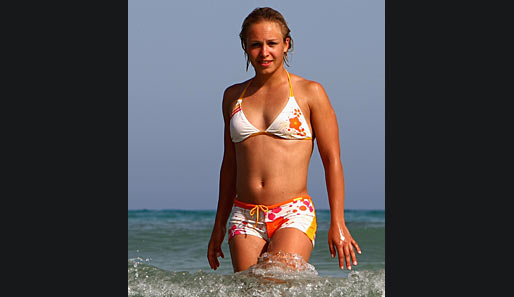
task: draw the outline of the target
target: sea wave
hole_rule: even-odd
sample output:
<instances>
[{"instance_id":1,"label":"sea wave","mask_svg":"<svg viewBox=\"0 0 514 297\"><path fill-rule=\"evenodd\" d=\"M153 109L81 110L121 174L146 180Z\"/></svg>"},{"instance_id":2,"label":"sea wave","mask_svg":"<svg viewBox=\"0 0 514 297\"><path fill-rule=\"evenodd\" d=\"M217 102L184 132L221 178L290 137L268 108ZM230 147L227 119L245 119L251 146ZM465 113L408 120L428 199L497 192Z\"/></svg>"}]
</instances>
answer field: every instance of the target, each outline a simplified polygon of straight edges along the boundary
<instances>
[{"instance_id":1,"label":"sea wave","mask_svg":"<svg viewBox=\"0 0 514 297\"><path fill-rule=\"evenodd\" d=\"M291 269L281 267L284 273L280 274L276 267L267 272L263 272L264 265L255 267L246 272L231 274L223 274L212 272L199 271L192 273L185 271L169 271L148 264L149 259L136 258L128 260L128 296L135 297L146 297L155 296L164 297L187 296L221 296L225 297L246 296L292 296L296 297L305 296L343 296L348 297L359 296L385 296L385 270L367 270L351 271L346 278L324 277L318 276L313 267L304 266L295 277ZM262 263L266 263L265 259Z\"/></svg>"}]
</instances>

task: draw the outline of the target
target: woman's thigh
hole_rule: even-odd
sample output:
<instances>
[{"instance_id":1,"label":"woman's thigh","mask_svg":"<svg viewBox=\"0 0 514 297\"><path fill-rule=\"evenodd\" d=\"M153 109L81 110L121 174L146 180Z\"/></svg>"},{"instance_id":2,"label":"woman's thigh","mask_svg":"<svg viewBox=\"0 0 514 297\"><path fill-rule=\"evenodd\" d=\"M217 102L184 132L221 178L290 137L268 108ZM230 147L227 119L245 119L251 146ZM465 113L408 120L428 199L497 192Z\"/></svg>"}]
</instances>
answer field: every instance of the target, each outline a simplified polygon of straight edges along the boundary
<instances>
[{"instance_id":1,"label":"woman's thigh","mask_svg":"<svg viewBox=\"0 0 514 297\"><path fill-rule=\"evenodd\" d=\"M274 233L272 237L269 245L267 251L271 253L275 253L279 251L283 251L289 253L293 253L301 255L305 261L309 260L313 247L312 242L306 234L300 230L295 228L283 228L278 230Z\"/></svg>"},{"instance_id":2,"label":"woman's thigh","mask_svg":"<svg viewBox=\"0 0 514 297\"><path fill-rule=\"evenodd\" d=\"M251 266L257 263L258 258L262 253L266 251L267 246L267 242L263 239L256 236L243 234L239 234L231 238L229 245L233 267L235 272L246 270Z\"/></svg>"}]
</instances>

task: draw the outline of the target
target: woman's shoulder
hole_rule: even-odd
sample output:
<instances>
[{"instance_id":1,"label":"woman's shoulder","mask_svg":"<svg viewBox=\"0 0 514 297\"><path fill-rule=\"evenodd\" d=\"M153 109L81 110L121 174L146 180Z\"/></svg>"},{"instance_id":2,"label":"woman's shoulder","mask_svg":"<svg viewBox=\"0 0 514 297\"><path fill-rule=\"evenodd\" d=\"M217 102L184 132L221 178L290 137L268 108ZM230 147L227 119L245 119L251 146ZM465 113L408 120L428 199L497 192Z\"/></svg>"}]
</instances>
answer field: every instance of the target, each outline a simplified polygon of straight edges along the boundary
<instances>
[{"instance_id":1,"label":"woman's shoulder","mask_svg":"<svg viewBox=\"0 0 514 297\"><path fill-rule=\"evenodd\" d=\"M293 84L295 84L295 89L298 88L303 89L301 90L310 93L315 92L313 93L319 92L324 90L322 84L316 81L308 79L298 75L290 73L291 79Z\"/></svg>"},{"instance_id":2,"label":"woman's shoulder","mask_svg":"<svg viewBox=\"0 0 514 297\"><path fill-rule=\"evenodd\" d=\"M304 98L308 99L311 103L312 101L325 96L326 94L325 90L321 83L313 80L307 79L301 76L292 74L290 72L291 79L293 84L294 84L293 88L295 93L302 94Z\"/></svg>"},{"instance_id":3,"label":"woman's shoulder","mask_svg":"<svg viewBox=\"0 0 514 297\"><path fill-rule=\"evenodd\" d=\"M247 80L239 83L237 83L233 84L227 87L224 92L223 97L223 101L232 101L238 98L239 96L242 92L245 86L246 86L250 79Z\"/></svg>"},{"instance_id":4,"label":"woman's shoulder","mask_svg":"<svg viewBox=\"0 0 514 297\"><path fill-rule=\"evenodd\" d=\"M229 86L225 89L224 94L229 95L233 95L235 94L240 95L240 94L236 94L242 92L244 88L248 83L251 79L248 79L242 82L233 84Z\"/></svg>"},{"instance_id":5,"label":"woman's shoulder","mask_svg":"<svg viewBox=\"0 0 514 297\"><path fill-rule=\"evenodd\" d=\"M223 96L222 103L224 110L226 109L230 109L230 107L233 103L236 99L237 100L243 91L245 86L246 86L250 79L247 80L239 83L237 83L233 84L227 87L224 91Z\"/></svg>"}]
</instances>

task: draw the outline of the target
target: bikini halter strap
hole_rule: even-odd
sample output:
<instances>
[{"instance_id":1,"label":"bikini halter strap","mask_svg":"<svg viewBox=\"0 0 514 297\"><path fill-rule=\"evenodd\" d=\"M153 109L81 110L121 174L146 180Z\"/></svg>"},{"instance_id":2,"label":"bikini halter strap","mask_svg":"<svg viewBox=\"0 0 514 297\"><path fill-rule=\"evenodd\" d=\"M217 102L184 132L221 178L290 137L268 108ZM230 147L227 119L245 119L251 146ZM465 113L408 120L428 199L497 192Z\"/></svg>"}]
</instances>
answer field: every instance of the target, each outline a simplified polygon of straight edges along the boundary
<instances>
[{"instance_id":1,"label":"bikini halter strap","mask_svg":"<svg viewBox=\"0 0 514 297\"><path fill-rule=\"evenodd\" d=\"M286 71L288 78L290 93L290 97L294 97L292 86L290 75L288 71L286 69Z\"/></svg>"}]
</instances>

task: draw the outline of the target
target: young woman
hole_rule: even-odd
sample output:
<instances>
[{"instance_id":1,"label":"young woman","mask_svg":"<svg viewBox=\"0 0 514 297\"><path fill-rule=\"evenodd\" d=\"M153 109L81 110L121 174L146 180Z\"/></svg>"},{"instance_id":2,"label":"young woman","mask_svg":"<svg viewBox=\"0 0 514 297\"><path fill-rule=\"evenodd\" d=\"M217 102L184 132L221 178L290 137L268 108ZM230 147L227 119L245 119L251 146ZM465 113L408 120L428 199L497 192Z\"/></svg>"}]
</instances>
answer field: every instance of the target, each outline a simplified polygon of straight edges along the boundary
<instances>
[{"instance_id":1,"label":"young woman","mask_svg":"<svg viewBox=\"0 0 514 297\"><path fill-rule=\"evenodd\" d=\"M342 270L346 261L347 270L357 263L354 247L361 254L360 248L345 225L344 214L344 181L340 155L338 124L335 113L321 84L290 73L284 67L293 43L287 23L279 12L270 8L255 8L244 21L240 35L242 46L247 58L247 69L250 62L255 71L255 76L247 81L229 87L224 91L222 107L225 125L224 144L224 154L220 172L219 198L215 222L208 247L208 260L212 269L219 267L218 257L224 257L221 247L228 225L228 239L234 272L245 270L257 263L258 257L265 252L274 253L280 251L301 255L306 262L309 258L315 243L316 221L314 206L307 190L308 168L313 149L313 140L317 139L319 152L324 166L331 216L328 240L331 256L338 254L339 264Z\"/></svg>"}]
</instances>

